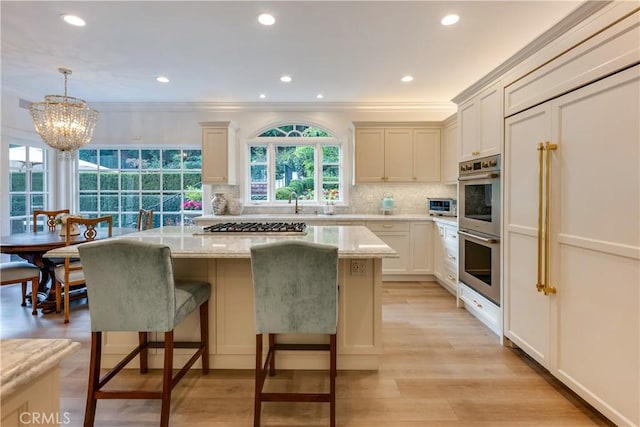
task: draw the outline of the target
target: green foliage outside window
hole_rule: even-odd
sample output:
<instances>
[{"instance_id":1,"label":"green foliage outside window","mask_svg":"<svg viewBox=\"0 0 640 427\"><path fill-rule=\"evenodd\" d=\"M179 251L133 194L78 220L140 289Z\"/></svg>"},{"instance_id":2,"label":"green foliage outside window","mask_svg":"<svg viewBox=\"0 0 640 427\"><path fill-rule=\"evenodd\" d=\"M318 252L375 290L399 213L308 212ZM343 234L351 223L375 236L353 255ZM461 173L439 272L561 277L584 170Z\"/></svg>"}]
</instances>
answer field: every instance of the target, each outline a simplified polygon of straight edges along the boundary
<instances>
[{"instance_id":1,"label":"green foliage outside window","mask_svg":"<svg viewBox=\"0 0 640 427\"><path fill-rule=\"evenodd\" d=\"M273 142L249 146L249 160L250 196L251 200L268 200L267 189L269 180L273 181L275 191L274 200L288 200L293 191L302 200L339 200L341 179L340 171L341 151L340 143L326 144L317 140L305 141L304 138L331 138L331 134L323 130L312 126L294 123L282 125L268 129L260 134L259 138L274 138ZM275 155L273 171L269 171L268 155ZM322 194L316 199L315 191L316 179ZM315 165L321 157L321 164ZM321 170L315 170L321 165Z\"/></svg>"},{"instance_id":2,"label":"green foliage outside window","mask_svg":"<svg viewBox=\"0 0 640 427\"><path fill-rule=\"evenodd\" d=\"M127 149L79 149L79 157L82 161L79 166L80 214L87 216L96 216L106 214L114 216L114 224L121 224L125 226L134 226L139 208L154 209L154 222L156 226L180 224L202 214L201 149L147 149L129 148ZM190 216L184 215L187 210Z\"/></svg>"},{"instance_id":3,"label":"green foliage outside window","mask_svg":"<svg viewBox=\"0 0 640 427\"><path fill-rule=\"evenodd\" d=\"M10 176L10 191L26 191L26 172L12 172Z\"/></svg>"}]
</instances>

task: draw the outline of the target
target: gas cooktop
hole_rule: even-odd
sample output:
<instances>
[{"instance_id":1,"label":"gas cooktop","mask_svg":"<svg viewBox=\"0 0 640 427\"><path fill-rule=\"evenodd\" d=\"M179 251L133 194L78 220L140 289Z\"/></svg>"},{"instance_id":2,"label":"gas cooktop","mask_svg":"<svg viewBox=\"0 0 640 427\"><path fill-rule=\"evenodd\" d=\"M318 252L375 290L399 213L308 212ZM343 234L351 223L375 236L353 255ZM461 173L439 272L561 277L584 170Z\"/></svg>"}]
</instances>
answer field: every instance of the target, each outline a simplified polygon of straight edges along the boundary
<instances>
[{"instance_id":1,"label":"gas cooktop","mask_svg":"<svg viewBox=\"0 0 640 427\"><path fill-rule=\"evenodd\" d=\"M301 222L293 223L279 222L271 223L249 222L233 223L222 223L204 227L202 232L195 233L195 235L240 234L244 235L251 234L287 235L302 235L306 234L306 224Z\"/></svg>"}]
</instances>

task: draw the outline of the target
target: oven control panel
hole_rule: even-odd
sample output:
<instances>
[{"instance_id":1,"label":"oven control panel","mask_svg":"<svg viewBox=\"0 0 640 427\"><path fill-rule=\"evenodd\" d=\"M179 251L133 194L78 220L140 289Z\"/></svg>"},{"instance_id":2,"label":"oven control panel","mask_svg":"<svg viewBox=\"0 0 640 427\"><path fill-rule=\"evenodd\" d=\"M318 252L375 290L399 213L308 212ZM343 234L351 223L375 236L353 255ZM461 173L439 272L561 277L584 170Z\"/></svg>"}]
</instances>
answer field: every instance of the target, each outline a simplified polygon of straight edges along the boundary
<instances>
[{"instance_id":1,"label":"oven control panel","mask_svg":"<svg viewBox=\"0 0 640 427\"><path fill-rule=\"evenodd\" d=\"M491 172L500 170L500 155L495 155L475 160L462 162L459 165L460 175L469 175L479 173Z\"/></svg>"}]
</instances>

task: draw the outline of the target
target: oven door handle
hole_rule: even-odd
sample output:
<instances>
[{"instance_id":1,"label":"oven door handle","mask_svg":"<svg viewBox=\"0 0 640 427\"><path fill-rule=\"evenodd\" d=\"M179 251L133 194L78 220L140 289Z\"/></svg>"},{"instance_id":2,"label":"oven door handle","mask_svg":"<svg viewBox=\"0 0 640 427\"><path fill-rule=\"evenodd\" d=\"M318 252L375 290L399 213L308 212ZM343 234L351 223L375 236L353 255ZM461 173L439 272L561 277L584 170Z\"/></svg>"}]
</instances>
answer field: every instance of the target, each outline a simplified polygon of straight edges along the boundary
<instances>
[{"instance_id":1,"label":"oven door handle","mask_svg":"<svg viewBox=\"0 0 640 427\"><path fill-rule=\"evenodd\" d=\"M483 242L491 244L499 243L499 240L497 239L481 237L467 232L461 231L459 229L458 233L465 236L482 241Z\"/></svg>"},{"instance_id":2,"label":"oven door handle","mask_svg":"<svg viewBox=\"0 0 640 427\"><path fill-rule=\"evenodd\" d=\"M497 173L486 173L482 174L477 174L466 176L462 176L457 179L460 181L467 181L481 179L490 179L499 178L501 174Z\"/></svg>"}]
</instances>

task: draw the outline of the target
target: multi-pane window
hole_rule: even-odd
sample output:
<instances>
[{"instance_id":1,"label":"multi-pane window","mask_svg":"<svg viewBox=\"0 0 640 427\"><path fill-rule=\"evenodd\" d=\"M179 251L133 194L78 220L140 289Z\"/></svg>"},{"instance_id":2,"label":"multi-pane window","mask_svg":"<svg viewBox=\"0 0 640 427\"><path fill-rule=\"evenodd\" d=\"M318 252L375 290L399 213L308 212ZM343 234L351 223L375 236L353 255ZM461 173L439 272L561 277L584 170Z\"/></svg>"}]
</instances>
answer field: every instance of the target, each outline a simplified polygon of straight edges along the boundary
<instances>
[{"instance_id":1,"label":"multi-pane window","mask_svg":"<svg viewBox=\"0 0 640 427\"><path fill-rule=\"evenodd\" d=\"M10 233L22 233L31 229L32 213L34 209L45 209L45 202L47 170L46 153L44 149L40 148L11 144L9 148L10 171L9 180L10 224Z\"/></svg>"},{"instance_id":2,"label":"multi-pane window","mask_svg":"<svg viewBox=\"0 0 640 427\"><path fill-rule=\"evenodd\" d=\"M202 215L201 149L162 149L131 148L127 149L79 149L79 204L80 214L91 217L109 215L113 216L115 225L127 227L135 226L139 209L152 209L154 213L154 226L167 225L190 224L192 218Z\"/></svg>"},{"instance_id":3,"label":"multi-pane window","mask_svg":"<svg viewBox=\"0 0 640 427\"><path fill-rule=\"evenodd\" d=\"M341 168L342 154L341 143L324 130L301 124L289 124L272 128L262 133L248 145L249 169L249 200L256 202L274 202L287 201L292 197L297 197L301 200L318 203L326 201L342 201L342 179Z\"/></svg>"}]
</instances>

